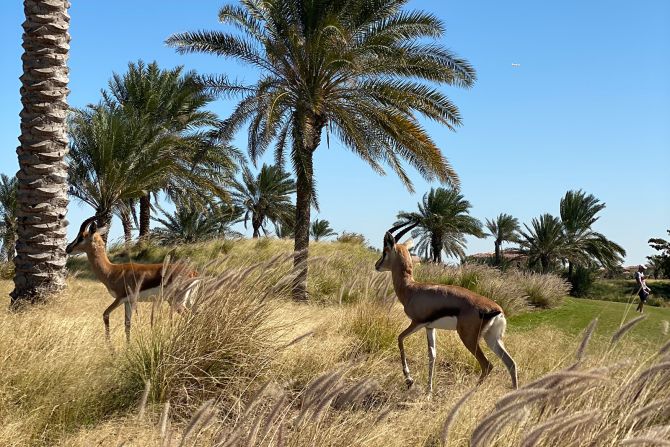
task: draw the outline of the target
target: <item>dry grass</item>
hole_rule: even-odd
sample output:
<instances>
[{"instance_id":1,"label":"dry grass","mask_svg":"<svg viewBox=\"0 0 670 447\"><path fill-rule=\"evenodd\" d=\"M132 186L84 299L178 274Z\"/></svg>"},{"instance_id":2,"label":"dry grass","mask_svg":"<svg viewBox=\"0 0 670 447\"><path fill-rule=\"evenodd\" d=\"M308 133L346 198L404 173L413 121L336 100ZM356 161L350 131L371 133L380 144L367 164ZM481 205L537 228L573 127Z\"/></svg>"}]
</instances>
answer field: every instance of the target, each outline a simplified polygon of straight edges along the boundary
<instances>
[{"instance_id":1,"label":"dry grass","mask_svg":"<svg viewBox=\"0 0 670 447\"><path fill-rule=\"evenodd\" d=\"M266 446L438 446L445 437L450 446L484 445L577 446L643 445L644 439L667 439L670 360L666 344L661 353L642 349L622 330L615 344L585 329L583 339L542 325L519 332L510 327L505 345L519 365L520 392L510 393L508 375L497 358L492 376L465 399L477 384L478 364L453 333L439 331L434 396L429 400L424 393L427 371L426 340L422 333L407 338L405 347L416 385L408 391L404 386L396 344L397 333L408 323L399 305L390 299L384 278L367 264L374 255L361 248L347 261L347 246L318 244L315 255L313 292L321 290L319 304L301 305L284 299L290 263L274 257L286 248L283 242L263 245L247 241L229 252L224 264L206 266L213 276L199 294L199 304L190 316L170 319L167 312L156 312L152 329L150 304L140 303L134 321L132 343L124 346L122 312L112 314L113 354L103 340L101 313L110 301L103 286L84 279L71 279L67 293L51 303L16 315L0 308L0 445L125 446L233 445ZM482 269L472 287L482 287L487 273ZM10 292L10 282L0 280L0 294ZM669 340L659 327L657 347Z\"/></svg>"}]
</instances>

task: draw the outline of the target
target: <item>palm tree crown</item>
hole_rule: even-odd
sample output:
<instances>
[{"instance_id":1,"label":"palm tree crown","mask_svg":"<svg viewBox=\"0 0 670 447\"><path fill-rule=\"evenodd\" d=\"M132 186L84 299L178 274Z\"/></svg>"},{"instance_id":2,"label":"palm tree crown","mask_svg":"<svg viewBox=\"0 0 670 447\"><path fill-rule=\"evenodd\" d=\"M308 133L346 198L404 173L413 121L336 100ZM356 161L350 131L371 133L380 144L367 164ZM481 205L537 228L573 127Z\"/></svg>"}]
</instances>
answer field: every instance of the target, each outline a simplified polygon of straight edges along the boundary
<instances>
[{"instance_id":1,"label":"palm tree crown","mask_svg":"<svg viewBox=\"0 0 670 447\"><path fill-rule=\"evenodd\" d=\"M465 255L464 250L466 246L465 235L472 235L478 237L484 237L481 222L469 215L470 204L457 190L441 188L432 189L424 195L422 201L418 206L419 212L399 212L397 223L417 223L418 225L412 233L413 237L418 237L417 249L423 257L428 258L435 262L441 262L441 254L443 250L448 256L456 256L462 259Z\"/></svg>"},{"instance_id":2,"label":"palm tree crown","mask_svg":"<svg viewBox=\"0 0 670 447\"><path fill-rule=\"evenodd\" d=\"M229 181L240 157L235 149L222 143L214 137L213 130L221 124L215 113L204 109L214 98L208 93L194 72L184 72L182 67L161 70L156 62L146 64L141 60L136 63L129 63L127 72L121 75L115 73L109 83L108 91L103 91L103 100L109 106L123 109L125 115L131 120L139 120L147 130L142 141L137 141L138 149L168 135L174 137L174 151L169 175L165 175L149 186L140 200L140 236L145 236L149 230L150 208L150 194L162 190L173 202L192 206L195 202L202 207L227 194L222 185Z\"/></svg>"},{"instance_id":3,"label":"palm tree crown","mask_svg":"<svg viewBox=\"0 0 670 447\"><path fill-rule=\"evenodd\" d=\"M173 213L168 213L159 207L163 217L153 218L163 226L153 230L153 236L164 245L173 245L181 243L192 243L201 242L225 236L238 236L239 234L230 229L231 225L238 221L242 213L240 209L223 202L217 205L211 205L206 210L190 207L177 207Z\"/></svg>"},{"instance_id":4,"label":"palm tree crown","mask_svg":"<svg viewBox=\"0 0 670 447\"><path fill-rule=\"evenodd\" d=\"M486 227L489 231L488 235L494 237L495 257L496 264L500 264L501 260L501 245L505 242L518 242L518 232L520 228L518 220L510 215L502 213L492 220L486 219Z\"/></svg>"},{"instance_id":5,"label":"palm tree crown","mask_svg":"<svg viewBox=\"0 0 670 447\"><path fill-rule=\"evenodd\" d=\"M537 218L532 218L531 227L525 224L526 231L520 231L521 237L519 244L522 249L528 256L530 266L540 262L543 273L547 273L551 265L564 257L565 249L565 236L562 223L558 218L547 213Z\"/></svg>"},{"instance_id":6,"label":"palm tree crown","mask_svg":"<svg viewBox=\"0 0 670 447\"><path fill-rule=\"evenodd\" d=\"M243 169L241 180L235 180L232 184L233 190L231 194L234 202L237 206L244 210L244 223L246 228L247 222L251 220L254 238L260 237L261 230L266 236L268 232L265 226L268 220L276 225L285 225L290 222L295 211L291 201L291 196L295 191L295 183L288 173L284 171L278 166L264 164L256 177L246 165Z\"/></svg>"},{"instance_id":7,"label":"palm tree crown","mask_svg":"<svg viewBox=\"0 0 670 447\"><path fill-rule=\"evenodd\" d=\"M230 137L249 121L248 147L251 158L256 161L274 140L276 163L282 165L288 149L296 177L295 265L298 270L293 292L295 298L306 299L306 262L309 241L310 207L314 203L313 154L318 147L324 129L338 137L346 147L364 160L378 173L384 173L383 163L391 168L411 190L412 184L401 163L403 159L426 178L456 185L458 181L456 174L416 117L417 113L453 129L462 122L458 109L444 94L434 88L435 83L469 87L475 82L475 70L465 61L431 40L443 36L443 23L433 15L418 11L402 11L407 0L326 0L306 1L284 0L242 0L240 6L226 5L220 10L219 20L236 27L241 34L215 31L187 32L171 36L166 42L181 53L202 52L234 58L257 68L261 72L258 81L251 86L232 82L224 76L212 76L205 80L212 90L225 95L239 95L241 99L222 130L223 137Z\"/></svg>"},{"instance_id":8,"label":"palm tree crown","mask_svg":"<svg viewBox=\"0 0 670 447\"><path fill-rule=\"evenodd\" d=\"M313 221L310 227L310 234L315 241L319 241L321 239L338 235L330 226L329 221L317 219Z\"/></svg>"},{"instance_id":9,"label":"palm tree crown","mask_svg":"<svg viewBox=\"0 0 670 447\"><path fill-rule=\"evenodd\" d=\"M567 192L560 202L560 216L564 228L566 245L565 256L568 262L568 280L572 279L573 265L589 266L593 264L600 265L607 268L612 268L622 263L626 252L621 246L608 239L602 234L594 231L591 227L600 218L596 215L605 208L605 204L600 202L596 197L581 190L571 191Z\"/></svg>"}]
</instances>

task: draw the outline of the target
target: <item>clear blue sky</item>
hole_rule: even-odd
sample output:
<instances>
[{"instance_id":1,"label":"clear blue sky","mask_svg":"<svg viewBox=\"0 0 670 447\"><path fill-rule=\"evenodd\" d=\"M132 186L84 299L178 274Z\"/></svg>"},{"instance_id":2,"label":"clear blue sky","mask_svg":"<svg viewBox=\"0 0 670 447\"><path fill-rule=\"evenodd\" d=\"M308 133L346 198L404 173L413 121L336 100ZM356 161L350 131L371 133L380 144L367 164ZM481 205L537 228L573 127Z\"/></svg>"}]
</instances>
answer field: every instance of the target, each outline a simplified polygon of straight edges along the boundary
<instances>
[{"instance_id":1,"label":"clear blue sky","mask_svg":"<svg viewBox=\"0 0 670 447\"><path fill-rule=\"evenodd\" d=\"M479 81L471 90L444 89L461 110L465 123L456 133L428 124L431 133L460 176L464 195L472 204L472 214L483 221L505 211L526 222L547 211L557 216L560 197L569 189L584 189L608 204L595 228L628 250L626 264L644 262L646 256L655 252L646 245L649 237L663 237L670 224L670 3L664 0L635 2L623 1L504 2L492 1L463 2L415 0L408 7L430 11L445 20L447 32L442 42L477 67ZM70 104L76 107L95 102L113 71L123 72L130 60L158 61L162 67L185 66L203 73L228 73L241 79L253 78L253 72L228 60L206 55L179 56L163 42L171 33L200 29L223 29L216 19L221 0L178 1L120 0L112 2L73 0L71 10ZM336 231L358 231L377 246L399 210L412 210L430 186L413 171L417 194L409 194L394 176L380 177L331 139L330 149L324 145L317 152L315 168L321 205L320 218L328 219ZM0 8L0 66L0 172L14 174L18 168L15 152L19 134L22 1L5 1ZM91 210L75 203L69 212L70 236ZM468 253L493 250L491 238L484 240L470 239ZM218 101L212 108L224 117L232 107L231 101ZM235 142L242 147L245 142L242 136ZM118 223L111 236L120 235Z\"/></svg>"}]
</instances>

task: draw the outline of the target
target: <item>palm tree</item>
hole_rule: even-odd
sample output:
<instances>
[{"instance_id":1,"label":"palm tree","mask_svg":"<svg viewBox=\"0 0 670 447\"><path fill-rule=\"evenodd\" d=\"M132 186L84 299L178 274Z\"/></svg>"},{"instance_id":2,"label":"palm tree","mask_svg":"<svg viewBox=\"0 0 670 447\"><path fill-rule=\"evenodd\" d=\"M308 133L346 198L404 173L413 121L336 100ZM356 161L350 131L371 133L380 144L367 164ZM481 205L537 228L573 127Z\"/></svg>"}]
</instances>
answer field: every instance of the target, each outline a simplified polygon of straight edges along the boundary
<instances>
[{"instance_id":1,"label":"palm tree","mask_svg":"<svg viewBox=\"0 0 670 447\"><path fill-rule=\"evenodd\" d=\"M571 190L567 192L560 202L560 215L565 234L565 257L568 262L568 280L572 282L574 265L579 265L586 267L596 264L610 269L621 264L626 252L621 246L610 240L600 233L593 231L591 227L600 218L596 215L605 208L605 204L600 202L597 198L580 190L576 191Z\"/></svg>"},{"instance_id":2,"label":"palm tree","mask_svg":"<svg viewBox=\"0 0 670 447\"><path fill-rule=\"evenodd\" d=\"M141 239L149 234L151 208L151 196L160 190L166 193L173 202L191 203L195 200L203 206L213 201L211 194L223 197L226 193L220 186L227 182L235 166L234 160L239 158L237 151L212 139L212 129L220 124L216 115L203 109L214 99L206 91L193 72L183 73L183 67L161 70L156 62L146 64L141 60L136 63L129 63L127 72L122 75L114 74L109 83L109 88L103 95L104 102L113 107L121 107L130 119L140 119L150 130L146 135L147 140L138 144L152 144L152 140L167 134L179 137L180 150L175 151L174 168L181 172L165 177L150 187L139 199L139 235ZM227 151L219 150L223 145Z\"/></svg>"},{"instance_id":3,"label":"palm tree","mask_svg":"<svg viewBox=\"0 0 670 447\"><path fill-rule=\"evenodd\" d=\"M258 174L254 176L248 166L244 166L241 180L232 181L233 190L231 194L234 203L244 211L244 224L246 229L248 220L252 220L253 238L258 238L262 232L267 235L266 225L268 221L274 224L284 224L291 221L292 215L296 213L291 202L291 196L295 191L295 181L290 178L290 174L284 171L278 166L264 164Z\"/></svg>"},{"instance_id":4,"label":"palm tree","mask_svg":"<svg viewBox=\"0 0 670 447\"><path fill-rule=\"evenodd\" d=\"M521 238L519 242L521 249L528 255L530 266L540 262L543 273L547 273L552 264L562 259L565 251L566 241L562 223L558 218L547 213L537 218L532 218L531 227L524 224L526 231L520 231Z\"/></svg>"},{"instance_id":5,"label":"palm tree","mask_svg":"<svg viewBox=\"0 0 670 447\"><path fill-rule=\"evenodd\" d=\"M520 228L519 225L518 220L510 215L502 213L492 220L486 219L486 228L491 232L487 235L495 238L494 244L495 250L495 259L496 265L500 265L501 261L501 247L503 242L518 242L518 232Z\"/></svg>"},{"instance_id":6,"label":"palm tree","mask_svg":"<svg viewBox=\"0 0 670 447\"><path fill-rule=\"evenodd\" d=\"M257 68L261 73L254 85L241 85L222 76L212 76L204 79L213 91L226 95L236 95L242 97L222 129L222 136L228 138L249 121L248 148L252 160L257 160L274 140L276 164L281 165L289 152L296 178L295 257L296 278L293 285L293 298L306 300L307 264L311 204L315 204L315 183L313 177L313 154L320 145L323 129L338 137L346 147L367 162L375 172L384 173L382 163L387 164L411 191L412 184L402 164L403 160L418 170L425 179L458 185L456 174L417 118L417 113L453 129L462 122L457 106L433 86L443 84L468 87L475 82L475 71L467 62L431 40L443 36L444 26L440 20L428 13L402 10L406 0L388 0L384 1L352 0L348 1L244 0L240 6L226 5L219 12L220 21L235 26L241 34L213 31L186 32L171 36L166 42L180 53L203 52L236 59Z\"/></svg>"},{"instance_id":7,"label":"palm tree","mask_svg":"<svg viewBox=\"0 0 670 447\"><path fill-rule=\"evenodd\" d=\"M151 144L137 144L146 140L147 128L141 121L128 119L123 110L105 105L101 105L74 111L70 125L71 146L68 156L70 186L69 191L70 195L89 205L94 209L100 225L110 225L113 214L126 209L127 200L140 198L145 191L165 177L171 170L174 159L171 156L176 139L169 135L154 139Z\"/></svg>"},{"instance_id":8,"label":"palm tree","mask_svg":"<svg viewBox=\"0 0 670 447\"><path fill-rule=\"evenodd\" d=\"M330 226L329 222L326 220L315 219L317 220L313 221L310 227L310 233L315 242L321 239L333 236L337 236L337 234Z\"/></svg>"},{"instance_id":9,"label":"palm tree","mask_svg":"<svg viewBox=\"0 0 670 447\"><path fill-rule=\"evenodd\" d=\"M20 91L22 104L20 145L17 149L19 163L17 213L22 217L17 228L18 241L16 245L14 289L11 293L11 302L13 307L22 302L33 302L42 300L65 287L67 192L67 167L63 160L67 150L66 124L68 84L69 27L68 0L59 0L47 2L35 0L24 0L24 11L26 19L23 25L23 72Z\"/></svg>"},{"instance_id":10,"label":"palm tree","mask_svg":"<svg viewBox=\"0 0 670 447\"><path fill-rule=\"evenodd\" d=\"M196 243L227 236L240 236L237 232L231 230L231 225L238 221L242 213L240 209L222 202L216 205L209 206L204 212L200 208L177 207L173 213L168 213L159 207L163 217L153 219L163 225L153 231L154 237L164 245L174 245L180 243Z\"/></svg>"},{"instance_id":11,"label":"palm tree","mask_svg":"<svg viewBox=\"0 0 670 447\"><path fill-rule=\"evenodd\" d=\"M449 256L464 258L465 254L464 250L466 246L465 235L472 235L478 237L484 237L481 222L469 215L471 205L457 190L441 188L431 188L430 192L424 194L422 202L418 204L419 212L401 212L397 215L398 220L397 224L413 223L418 225L411 235L418 238L417 249L422 256L438 263L442 262L442 250Z\"/></svg>"},{"instance_id":12,"label":"palm tree","mask_svg":"<svg viewBox=\"0 0 670 447\"><path fill-rule=\"evenodd\" d=\"M4 174L0 174L0 261L5 260L10 260L14 257L17 234L17 200L18 182L16 177L9 177Z\"/></svg>"}]
</instances>

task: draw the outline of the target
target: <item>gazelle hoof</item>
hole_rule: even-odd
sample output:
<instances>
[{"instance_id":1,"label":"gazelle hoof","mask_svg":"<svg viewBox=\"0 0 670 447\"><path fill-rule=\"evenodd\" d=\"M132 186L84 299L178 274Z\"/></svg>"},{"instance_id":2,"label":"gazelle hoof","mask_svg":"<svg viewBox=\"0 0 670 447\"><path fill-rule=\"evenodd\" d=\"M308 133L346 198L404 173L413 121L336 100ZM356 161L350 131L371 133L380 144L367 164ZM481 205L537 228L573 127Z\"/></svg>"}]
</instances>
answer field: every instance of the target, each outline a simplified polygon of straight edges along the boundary
<instances>
[{"instance_id":1,"label":"gazelle hoof","mask_svg":"<svg viewBox=\"0 0 670 447\"><path fill-rule=\"evenodd\" d=\"M415 380L410 377L409 377L405 379L405 382L408 389L410 389L413 385Z\"/></svg>"}]
</instances>

